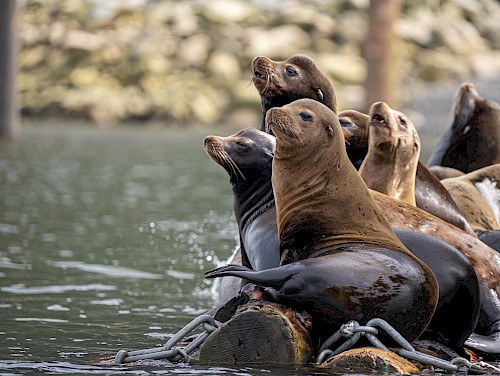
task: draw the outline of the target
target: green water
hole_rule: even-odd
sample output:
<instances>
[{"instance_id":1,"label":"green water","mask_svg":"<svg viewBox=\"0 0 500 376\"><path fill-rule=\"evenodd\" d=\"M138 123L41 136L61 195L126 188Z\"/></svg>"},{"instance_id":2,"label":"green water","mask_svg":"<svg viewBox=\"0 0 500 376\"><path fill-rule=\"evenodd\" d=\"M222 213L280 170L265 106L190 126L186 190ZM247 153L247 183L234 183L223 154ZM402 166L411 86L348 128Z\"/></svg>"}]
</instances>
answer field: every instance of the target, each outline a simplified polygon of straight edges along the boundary
<instances>
[{"instance_id":1,"label":"green water","mask_svg":"<svg viewBox=\"0 0 500 376\"><path fill-rule=\"evenodd\" d=\"M107 131L62 126L46 128L24 127L22 135L17 141L0 143L0 357L0 372L23 372L22 362L44 362L68 362L72 364L90 365L107 355L114 355L118 349L138 349L157 346L192 319L213 306L217 300L210 281L203 279L203 272L229 257L237 242L237 231L232 212L232 194L224 171L207 158L201 144L208 131L156 130L127 129Z\"/></svg>"}]
</instances>

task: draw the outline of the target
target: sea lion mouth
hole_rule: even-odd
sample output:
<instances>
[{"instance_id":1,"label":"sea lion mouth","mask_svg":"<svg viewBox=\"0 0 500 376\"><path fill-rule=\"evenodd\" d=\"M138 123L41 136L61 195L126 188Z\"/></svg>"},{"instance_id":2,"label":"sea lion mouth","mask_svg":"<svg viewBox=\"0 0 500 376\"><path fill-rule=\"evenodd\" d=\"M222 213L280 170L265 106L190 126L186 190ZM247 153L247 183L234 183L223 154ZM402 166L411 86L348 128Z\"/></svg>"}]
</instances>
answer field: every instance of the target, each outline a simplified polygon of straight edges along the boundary
<instances>
[{"instance_id":1,"label":"sea lion mouth","mask_svg":"<svg viewBox=\"0 0 500 376\"><path fill-rule=\"evenodd\" d=\"M385 119L382 115L378 114L374 114L371 119L373 121L371 122L377 123L386 124L386 120Z\"/></svg>"},{"instance_id":2,"label":"sea lion mouth","mask_svg":"<svg viewBox=\"0 0 500 376\"><path fill-rule=\"evenodd\" d=\"M211 159L213 161L225 169L229 175L231 179L238 181L239 177L245 180L245 178L243 174L235 162L224 149L221 138L216 136L207 136L204 140L204 149L208 155Z\"/></svg>"},{"instance_id":3,"label":"sea lion mouth","mask_svg":"<svg viewBox=\"0 0 500 376\"><path fill-rule=\"evenodd\" d=\"M281 86L274 77L275 77L275 71L273 61L266 57L260 56L254 58L251 64L251 67L253 75L252 81L254 85L258 91L260 95L281 95Z\"/></svg>"},{"instance_id":4,"label":"sea lion mouth","mask_svg":"<svg viewBox=\"0 0 500 376\"><path fill-rule=\"evenodd\" d=\"M266 128L267 132L274 134L277 138L293 140L300 140L300 135L294 127L290 125L292 121L288 118L288 114L282 109L280 108L274 108L269 110L266 117Z\"/></svg>"},{"instance_id":5,"label":"sea lion mouth","mask_svg":"<svg viewBox=\"0 0 500 376\"><path fill-rule=\"evenodd\" d=\"M262 79L266 79L267 81L267 75L265 75L258 71L254 71L254 76L257 78Z\"/></svg>"}]
</instances>

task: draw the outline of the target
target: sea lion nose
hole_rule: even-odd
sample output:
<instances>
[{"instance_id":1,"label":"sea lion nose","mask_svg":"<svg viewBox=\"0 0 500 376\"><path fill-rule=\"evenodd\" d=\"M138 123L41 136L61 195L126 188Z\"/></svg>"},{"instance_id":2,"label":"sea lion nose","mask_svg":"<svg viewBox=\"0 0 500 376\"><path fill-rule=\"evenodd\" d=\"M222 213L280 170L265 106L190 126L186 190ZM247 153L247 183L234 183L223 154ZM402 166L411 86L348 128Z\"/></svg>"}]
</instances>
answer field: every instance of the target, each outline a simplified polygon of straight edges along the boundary
<instances>
[{"instance_id":1,"label":"sea lion nose","mask_svg":"<svg viewBox=\"0 0 500 376\"><path fill-rule=\"evenodd\" d=\"M213 138L213 136L207 136L206 138L205 136L204 142L204 146L206 146L211 143L211 142Z\"/></svg>"},{"instance_id":2,"label":"sea lion nose","mask_svg":"<svg viewBox=\"0 0 500 376\"><path fill-rule=\"evenodd\" d=\"M261 57L262 56L256 56L252 61L251 65L254 66L256 63L257 65L257 63Z\"/></svg>"}]
</instances>

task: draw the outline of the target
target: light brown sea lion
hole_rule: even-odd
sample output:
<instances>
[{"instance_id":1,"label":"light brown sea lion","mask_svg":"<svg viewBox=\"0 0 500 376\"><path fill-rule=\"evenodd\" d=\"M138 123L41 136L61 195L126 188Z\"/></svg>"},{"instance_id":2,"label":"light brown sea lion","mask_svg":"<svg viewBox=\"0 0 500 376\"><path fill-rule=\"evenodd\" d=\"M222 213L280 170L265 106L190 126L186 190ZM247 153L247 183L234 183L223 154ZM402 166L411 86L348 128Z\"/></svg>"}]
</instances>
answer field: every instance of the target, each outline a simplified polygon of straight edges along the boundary
<instances>
[{"instance_id":1,"label":"light brown sea lion","mask_svg":"<svg viewBox=\"0 0 500 376\"><path fill-rule=\"evenodd\" d=\"M448 178L452 178L464 175L465 173L459 170L449 167L435 165L433 166L428 167L428 170L432 172L439 180L442 180Z\"/></svg>"},{"instance_id":2,"label":"light brown sea lion","mask_svg":"<svg viewBox=\"0 0 500 376\"><path fill-rule=\"evenodd\" d=\"M313 328L315 335L323 339L330 335L341 323L351 319L364 323L375 317L385 319L410 341L416 338L427 328L437 304L438 287L433 272L409 251L396 236L359 175L347 157L342 130L335 114L323 104L310 99L301 99L281 108L274 108L267 113L265 122L277 137L273 167L272 182L275 197L282 266L258 272L249 271L242 267L226 266L207 273L209 277L231 275L243 277L251 282L268 287L267 291L273 295L278 303L309 311L313 316Z\"/></svg>"},{"instance_id":3,"label":"light brown sea lion","mask_svg":"<svg viewBox=\"0 0 500 376\"><path fill-rule=\"evenodd\" d=\"M383 101L372 104L369 112L370 120L367 125L369 136L368 152L359 170L361 176L369 188L416 206L415 193L415 185L416 173L420 152L420 138L411 120L403 113L392 109Z\"/></svg>"},{"instance_id":4,"label":"light brown sea lion","mask_svg":"<svg viewBox=\"0 0 500 376\"><path fill-rule=\"evenodd\" d=\"M500 163L500 105L494 101L485 99L479 95L473 83L462 83L457 92L454 102L454 119L452 125L447 129L428 159L427 166L439 165L454 168L467 173L492 164Z\"/></svg>"},{"instance_id":5,"label":"light brown sea lion","mask_svg":"<svg viewBox=\"0 0 500 376\"><path fill-rule=\"evenodd\" d=\"M252 60L251 67L253 74L252 80L260 95L263 112L263 117L261 126L261 130L265 131L265 115L270 108L283 106L295 100L303 98L310 98L318 101L329 107L332 111L337 112L337 107L336 94L332 84L322 73L311 58L305 55L298 54L290 57L286 60L280 61L275 61L265 56L257 56Z\"/></svg>"},{"instance_id":6,"label":"light brown sea lion","mask_svg":"<svg viewBox=\"0 0 500 376\"><path fill-rule=\"evenodd\" d=\"M474 171L459 177L443 179L441 182L450 193L471 226L477 232L485 232L495 230L500 230L500 164L495 164Z\"/></svg>"},{"instance_id":7,"label":"light brown sea lion","mask_svg":"<svg viewBox=\"0 0 500 376\"><path fill-rule=\"evenodd\" d=\"M415 200L418 207L464 230L473 236L476 236L474 232L468 223L449 193L435 176L419 161L417 165L415 184ZM346 149L351 161L357 169L359 168L368 151L368 132L367 125L370 120L370 116L361 112L349 110L350 111L343 111L339 113L339 120L344 130L344 134L346 141Z\"/></svg>"}]
</instances>

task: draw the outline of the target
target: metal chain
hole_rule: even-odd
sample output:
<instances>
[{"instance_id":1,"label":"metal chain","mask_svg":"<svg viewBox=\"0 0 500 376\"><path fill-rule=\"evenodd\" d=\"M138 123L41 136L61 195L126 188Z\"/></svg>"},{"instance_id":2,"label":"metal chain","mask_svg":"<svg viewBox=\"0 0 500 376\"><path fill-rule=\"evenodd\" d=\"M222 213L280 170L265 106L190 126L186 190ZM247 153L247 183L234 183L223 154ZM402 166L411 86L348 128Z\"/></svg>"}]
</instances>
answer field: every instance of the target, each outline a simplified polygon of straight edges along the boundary
<instances>
[{"instance_id":1,"label":"metal chain","mask_svg":"<svg viewBox=\"0 0 500 376\"><path fill-rule=\"evenodd\" d=\"M482 361L473 363L462 357L458 357L448 361L416 351L410 343L398 332L389 324L384 320L377 318L371 320L364 326L359 325L357 321L350 321L342 326L330 337L326 340L320 348L320 352L316 361L316 366L322 363L326 360L352 347L359 339L362 336L366 337L377 349L389 350L386 346L382 344L376 336L379 333L377 327L383 330L397 343L402 347L396 351L402 357L417 361L423 364L433 366L447 371L456 372L463 369L485 370L489 368L500 372L500 369L492 365ZM339 346L335 351L329 348L341 338L346 338L346 341Z\"/></svg>"},{"instance_id":2,"label":"metal chain","mask_svg":"<svg viewBox=\"0 0 500 376\"><path fill-rule=\"evenodd\" d=\"M158 347L132 351L122 350L118 351L115 357L115 365L147 359L166 359L171 362L187 361L190 354L196 350L205 341L207 337L222 324L209 315L201 315L193 320L170 338L163 347ZM181 341L191 332L199 327L203 327L204 331L198 335L184 348L172 348Z\"/></svg>"}]
</instances>

